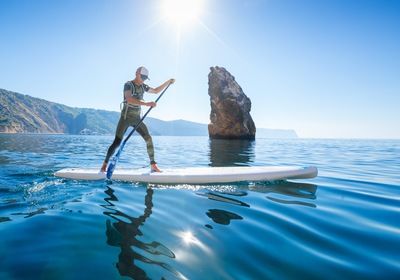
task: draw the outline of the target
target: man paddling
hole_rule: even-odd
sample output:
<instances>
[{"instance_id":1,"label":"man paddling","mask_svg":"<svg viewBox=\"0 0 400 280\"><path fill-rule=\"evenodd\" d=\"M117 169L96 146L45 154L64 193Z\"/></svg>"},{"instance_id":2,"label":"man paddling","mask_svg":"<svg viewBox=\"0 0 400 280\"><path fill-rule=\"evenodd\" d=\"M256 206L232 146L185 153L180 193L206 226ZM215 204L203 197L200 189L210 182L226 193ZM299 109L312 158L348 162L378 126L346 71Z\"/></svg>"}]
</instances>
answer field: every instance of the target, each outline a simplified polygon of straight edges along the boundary
<instances>
[{"instance_id":1,"label":"man paddling","mask_svg":"<svg viewBox=\"0 0 400 280\"><path fill-rule=\"evenodd\" d=\"M116 129L115 138L108 150L105 160L101 168L100 172L106 172L109 160L121 143L124 135L129 126L133 126L139 122L141 118L141 106L156 107L156 102L145 102L143 99L144 92L156 94L160 93L168 85L175 82L175 79L170 79L161 85L153 89L143 82L148 79L148 70L144 67L139 67L135 74L135 79L125 83L124 88L124 97L123 106L118 124ZM154 156L154 148L152 138L145 123L143 121L136 130L146 142L147 152L150 160L151 170L153 172L160 172L161 170L157 167Z\"/></svg>"}]
</instances>

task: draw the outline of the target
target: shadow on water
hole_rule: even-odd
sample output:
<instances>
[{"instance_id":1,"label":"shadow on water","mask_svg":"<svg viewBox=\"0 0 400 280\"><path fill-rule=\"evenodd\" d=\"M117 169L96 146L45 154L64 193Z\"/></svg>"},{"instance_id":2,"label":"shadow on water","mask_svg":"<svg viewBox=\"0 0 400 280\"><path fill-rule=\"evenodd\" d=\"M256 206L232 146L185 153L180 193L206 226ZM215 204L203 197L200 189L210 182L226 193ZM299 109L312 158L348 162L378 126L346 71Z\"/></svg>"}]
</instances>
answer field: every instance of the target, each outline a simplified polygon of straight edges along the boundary
<instances>
[{"instance_id":1,"label":"shadow on water","mask_svg":"<svg viewBox=\"0 0 400 280\"><path fill-rule=\"evenodd\" d=\"M218 201L232 204L240 206L250 207L251 206L237 199L230 198L221 194L219 194L211 192L208 192L204 194L200 193L197 193L197 195L203 196L209 198L209 199ZM242 195L243 196L247 195L246 194L245 191ZM228 195L233 195L229 193Z\"/></svg>"},{"instance_id":2,"label":"shadow on water","mask_svg":"<svg viewBox=\"0 0 400 280\"><path fill-rule=\"evenodd\" d=\"M267 199L274 202L282 204L289 204L317 208L316 204L308 202L307 200L315 200L316 196L317 186L313 184L283 181L279 181L275 182L260 182L252 183L246 186L242 185L242 192L237 191L233 193L210 191L203 193L196 193L197 195L205 197L211 200L243 207L250 207L252 206L238 199L229 196L242 197L248 196L245 189L260 193L267 193ZM215 223L223 225L229 225L232 220L243 220L243 217L235 213L221 209L209 209L206 213L207 216L212 219ZM212 229L212 225L206 225L206 227Z\"/></svg>"},{"instance_id":3,"label":"shadow on water","mask_svg":"<svg viewBox=\"0 0 400 280\"><path fill-rule=\"evenodd\" d=\"M229 225L231 220L243 220L243 217L235 213L221 209L209 209L205 214L210 218L216 223L223 225ZM250 206L242 201L228 197L226 196L231 194L219 194L212 192L205 193L196 193L200 196L206 197L211 200L227 203L239 206L250 207ZM211 228L212 230L212 226L207 224L206 227ZM244 191L242 194L244 197L246 194Z\"/></svg>"},{"instance_id":4,"label":"shadow on water","mask_svg":"<svg viewBox=\"0 0 400 280\"><path fill-rule=\"evenodd\" d=\"M225 210L217 209L209 209L207 213L206 211L207 216L209 217L216 223L224 225L229 225L231 220L241 220L244 218L239 215ZM212 228L210 225L206 225L207 227Z\"/></svg>"},{"instance_id":5,"label":"shadow on water","mask_svg":"<svg viewBox=\"0 0 400 280\"><path fill-rule=\"evenodd\" d=\"M145 271L134 263L140 261L148 264L160 266L169 271L179 278L186 279L182 274L164 262L156 261L142 255L134 250L133 247L140 249L154 256L161 255L171 259L175 259L175 254L169 249L158 241L154 241L150 243L146 243L142 242L135 237L144 235L139 227L143 226L152 213L153 204L152 200L153 196L153 189L148 188L144 200L144 209L143 214L136 218L130 216L116 209L113 202L117 202L118 198L114 195L114 190L107 186L105 193L109 196L103 200L107 201L107 205L101 205L105 208L113 211L106 211L103 213L117 222L112 223L110 219L107 219L106 226L107 244L111 246L120 247L121 249L116 266L121 276L126 276L135 279L150 279Z\"/></svg>"},{"instance_id":6,"label":"shadow on water","mask_svg":"<svg viewBox=\"0 0 400 280\"><path fill-rule=\"evenodd\" d=\"M258 182L252 186L250 186L250 190L257 192L263 193L267 193L267 199L278 203L285 204L293 204L311 207L316 208L317 206L315 204L300 200L298 199L316 200L317 185L312 184L308 183L292 182L288 181L280 181L275 183L264 182ZM277 195L282 198L275 197Z\"/></svg>"},{"instance_id":7,"label":"shadow on water","mask_svg":"<svg viewBox=\"0 0 400 280\"><path fill-rule=\"evenodd\" d=\"M227 166L248 166L254 162L255 154L255 141L249 140L233 140L213 139L209 139L209 150L210 166L214 167Z\"/></svg>"}]
</instances>

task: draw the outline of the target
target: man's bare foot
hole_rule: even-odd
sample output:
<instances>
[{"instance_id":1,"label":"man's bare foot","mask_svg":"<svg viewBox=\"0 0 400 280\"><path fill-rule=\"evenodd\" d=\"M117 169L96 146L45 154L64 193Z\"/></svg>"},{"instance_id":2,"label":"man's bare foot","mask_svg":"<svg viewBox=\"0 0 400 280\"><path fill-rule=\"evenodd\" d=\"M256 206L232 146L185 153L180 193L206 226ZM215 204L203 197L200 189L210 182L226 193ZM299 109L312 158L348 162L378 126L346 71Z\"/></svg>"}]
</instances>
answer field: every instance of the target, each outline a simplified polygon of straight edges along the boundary
<instances>
[{"instance_id":1,"label":"man's bare foot","mask_svg":"<svg viewBox=\"0 0 400 280\"><path fill-rule=\"evenodd\" d=\"M162 172L157 166L155 163L153 164L151 164L151 172Z\"/></svg>"},{"instance_id":2,"label":"man's bare foot","mask_svg":"<svg viewBox=\"0 0 400 280\"><path fill-rule=\"evenodd\" d=\"M107 170L107 165L109 165L105 162L104 162L101 168L100 172L106 172Z\"/></svg>"}]
</instances>

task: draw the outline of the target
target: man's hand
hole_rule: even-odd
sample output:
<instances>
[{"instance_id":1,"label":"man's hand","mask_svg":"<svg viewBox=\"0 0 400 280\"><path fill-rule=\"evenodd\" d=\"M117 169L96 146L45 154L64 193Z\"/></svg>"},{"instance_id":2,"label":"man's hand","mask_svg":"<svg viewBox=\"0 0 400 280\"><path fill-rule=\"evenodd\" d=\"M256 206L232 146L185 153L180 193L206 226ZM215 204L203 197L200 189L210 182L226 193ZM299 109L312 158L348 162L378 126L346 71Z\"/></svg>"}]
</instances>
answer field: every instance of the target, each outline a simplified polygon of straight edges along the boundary
<instances>
[{"instance_id":1,"label":"man's hand","mask_svg":"<svg viewBox=\"0 0 400 280\"><path fill-rule=\"evenodd\" d=\"M156 107L157 103L153 101L149 102L146 102L146 105L150 107L154 107L152 108Z\"/></svg>"},{"instance_id":2,"label":"man's hand","mask_svg":"<svg viewBox=\"0 0 400 280\"><path fill-rule=\"evenodd\" d=\"M177 80L172 78L169 80L170 84L172 84Z\"/></svg>"}]
</instances>

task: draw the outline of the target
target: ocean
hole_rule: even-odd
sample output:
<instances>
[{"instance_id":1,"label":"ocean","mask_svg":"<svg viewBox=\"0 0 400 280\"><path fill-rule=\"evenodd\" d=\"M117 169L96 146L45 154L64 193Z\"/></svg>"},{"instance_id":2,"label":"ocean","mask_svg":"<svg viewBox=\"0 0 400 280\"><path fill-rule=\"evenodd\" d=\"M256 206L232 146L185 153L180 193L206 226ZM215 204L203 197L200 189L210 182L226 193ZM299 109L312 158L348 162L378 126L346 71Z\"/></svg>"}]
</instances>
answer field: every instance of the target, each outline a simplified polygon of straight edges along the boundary
<instances>
[{"instance_id":1,"label":"ocean","mask_svg":"<svg viewBox=\"0 0 400 280\"><path fill-rule=\"evenodd\" d=\"M153 136L159 167L234 166L316 165L320 174L314 179L224 184L190 185L159 185L144 183L108 181L79 181L56 178L53 173L61 168L76 167L100 167L114 136L43 135L0 134L0 279L189 279L400 279L400 140L326 139L257 139L253 141L210 140L206 137L173 137ZM125 147L117 167L139 168L148 165L144 141L139 137L132 137Z\"/></svg>"}]
</instances>

